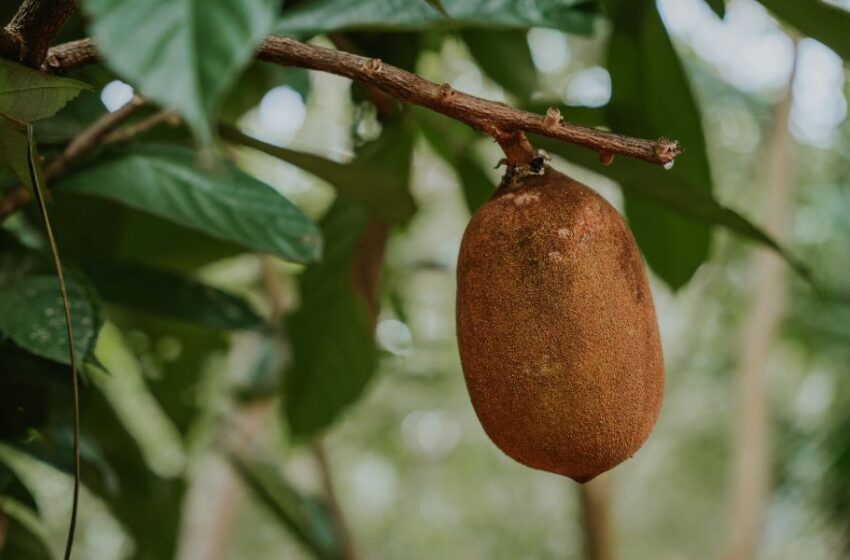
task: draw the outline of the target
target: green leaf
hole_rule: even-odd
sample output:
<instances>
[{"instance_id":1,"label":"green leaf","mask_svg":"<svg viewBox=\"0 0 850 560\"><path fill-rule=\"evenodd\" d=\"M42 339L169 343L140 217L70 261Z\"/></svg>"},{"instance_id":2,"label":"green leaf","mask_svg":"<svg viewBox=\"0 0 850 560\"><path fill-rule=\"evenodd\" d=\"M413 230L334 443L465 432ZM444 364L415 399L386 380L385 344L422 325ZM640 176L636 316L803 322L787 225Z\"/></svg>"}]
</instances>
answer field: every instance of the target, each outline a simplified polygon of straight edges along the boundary
<instances>
[{"instance_id":1,"label":"green leaf","mask_svg":"<svg viewBox=\"0 0 850 560\"><path fill-rule=\"evenodd\" d=\"M274 465L257 462L250 463L236 457L231 457L231 462L247 486L257 500L268 508L299 542L321 560L334 560L344 558L334 530L334 523L323 506L317 501L301 495L280 473Z\"/></svg>"},{"instance_id":2,"label":"green leaf","mask_svg":"<svg viewBox=\"0 0 850 560\"><path fill-rule=\"evenodd\" d=\"M725 17L726 7L726 0L706 0L706 2L719 18L723 19Z\"/></svg>"},{"instance_id":3,"label":"green leaf","mask_svg":"<svg viewBox=\"0 0 850 560\"><path fill-rule=\"evenodd\" d=\"M218 238L236 243L253 250L269 253L291 261L308 262L318 259L321 252L321 237L315 225L295 206L271 187L241 172L229 165L219 168L215 174L198 170L195 152L183 146L162 144L134 146L113 156L97 160L93 165L79 169L57 182L56 189L113 200Z\"/></svg>"},{"instance_id":4,"label":"green leaf","mask_svg":"<svg viewBox=\"0 0 850 560\"><path fill-rule=\"evenodd\" d=\"M383 166L376 165L371 161L366 161L361 157L350 163L344 164L319 156L272 145L248 136L232 128L221 128L222 137L229 141L258 150L287 162L306 171L327 182L336 189L339 194L360 201L380 214L389 222L405 221L411 217L415 210L415 203L405 185L399 182L397 174ZM407 161L412 146L408 131L398 127L389 129L381 137L365 147L366 151L376 151L384 153L387 160L399 157L401 161ZM398 154L388 153L389 148Z\"/></svg>"},{"instance_id":5,"label":"green leaf","mask_svg":"<svg viewBox=\"0 0 850 560\"><path fill-rule=\"evenodd\" d=\"M87 84L75 80L48 75L4 59L0 59L0 113L21 122L31 122L51 117L83 90L91 89Z\"/></svg>"},{"instance_id":6,"label":"green leaf","mask_svg":"<svg viewBox=\"0 0 850 560\"><path fill-rule=\"evenodd\" d=\"M850 11L827 3L820 0L757 0L767 9L802 33L824 44L830 48L846 61L850 61L850 35L848 31L850 27Z\"/></svg>"},{"instance_id":7,"label":"green leaf","mask_svg":"<svg viewBox=\"0 0 850 560\"><path fill-rule=\"evenodd\" d=\"M376 371L378 352L373 337L379 304L379 281L388 227L377 208L366 206L347 194L340 195L320 223L327 243L323 261L306 269L299 279L301 306L287 321L293 358L284 378L284 410L293 438L302 440L329 426L341 412L361 395ZM407 192L412 152L412 139L407 126L388 123L380 139L365 145L358 151L356 163L380 175L385 173L394 178L392 189Z\"/></svg>"},{"instance_id":8,"label":"green leaf","mask_svg":"<svg viewBox=\"0 0 850 560\"><path fill-rule=\"evenodd\" d=\"M711 194L712 181L699 110L678 57L664 27L653 1L611 0L607 4L617 5L613 14L614 31L608 46L608 66L612 81L612 97L607 109L610 128L624 134L647 138L667 137L679 140L687 151L667 174L678 182L680 189L702 194ZM633 232L651 268L674 290L684 286L707 257L710 243L710 227L656 205L649 205L631 195L632 190L650 190L645 173L630 177L623 176L621 181L626 197L626 212Z\"/></svg>"},{"instance_id":9,"label":"green leaf","mask_svg":"<svg viewBox=\"0 0 850 560\"><path fill-rule=\"evenodd\" d=\"M529 99L537 86L538 77L529 46L526 32L522 30L493 31L480 29L468 29L461 32L461 36L468 47L475 61L484 73L509 92L524 100Z\"/></svg>"},{"instance_id":10,"label":"green leaf","mask_svg":"<svg viewBox=\"0 0 850 560\"><path fill-rule=\"evenodd\" d=\"M547 27L578 33L589 34L593 31L593 5L585 0L530 0L522 2L511 0L441 0L448 18L428 2L421 0L364 0L354 3L347 0L316 0L285 11L275 28L278 33L306 36L332 31L360 29L391 31L409 31L448 26L455 27L481 27L523 29L536 26Z\"/></svg>"},{"instance_id":11,"label":"green leaf","mask_svg":"<svg viewBox=\"0 0 850 560\"><path fill-rule=\"evenodd\" d=\"M209 144L213 139L212 121L224 95L239 73L252 57L254 48L271 29L280 3L276 0L208 0L201 2L194 0L88 0L82 4L92 21L89 27L108 66L149 97L180 112L202 143Z\"/></svg>"},{"instance_id":12,"label":"green leaf","mask_svg":"<svg viewBox=\"0 0 850 560\"><path fill-rule=\"evenodd\" d=\"M42 144L47 143L58 145L69 142L106 113L106 109L98 95L82 95L72 100L56 115L50 118L39 121L33 125L37 142Z\"/></svg>"},{"instance_id":13,"label":"green leaf","mask_svg":"<svg viewBox=\"0 0 850 560\"><path fill-rule=\"evenodd\" d=\"M28 164L28 142L25 130L20 124L1 116L0 117L0 167L8 167L21 182L31 187L31 181Z\"/></svg>"},{"instance_id":14,"label":"green leaf","mask_svg":"<svg viewBox=\"0 0 850 560\"><path fill-rule=\"evenodd\" d=\"M5 449L0 446L0 503L5 498L11 498L30 509L34 512L38 514L38 506L30 491L12 468L6 464Z\"/></svg>"},{"instance_id":15,"label":"green leaf","mask_svg":"<svg viewBox=\"0 0 850 560\"><path fill-rule=\"evenodd\" d=\"M116 261L87 262L84 267L87 275L105 301L135 309L141 312L184 321L216 329L229 330L248 329L265 331L269 326L251 307L246 301L227 292L202 283L195 279L172 272L131 263Z\"/></svg>"},{"instance_id":16,"label":"green leaf","mask_svg":"<svg viewBox=\"0 0 850 560\"><path fill-rule=\"evenodd\" d=\"M70 363L63 306L55 271L48 256L16 246L5 238L0 244L0 332L6 335L18 346L36 355L65 364ZM92 355L101 323L98 298L82 274L71 266L66 269L66 281L71 307L75 343L81 356L86 359Z\"/></svg>"},{"instance_id":17,"label":"green leaf","mask_svg":"<svg viewBox=\"0 0 850 560\"><path fill-rule=\"evenodd\" d=\"M47 531L36 512L13 499L3 498L0 501L0 512L4 515L7 524L4 528L5 539L0 542L0 555L3 559L50 560L54 558L50 550Z\"/></svg>"},{"instance_id":18,"label":"green leaf","mask_svg":"<svg viewBox=\"0 0 850 560\"><path fill-rule=\"evenodd\" d=\"M208 264L244 253L243 247L230 242L225 242L199 231L185 227L142 211L111 201L59 189L52 189L51 219L56 237L61 240L61 253L78 262L88 262L98 260L118 260L129 261L184 273L191 273Z\"/></svg>"},{"instance_id":19,"label":"green leaf","mask_svg":"<svg viewBox=\"0 0 850 560\"><path fill-rule=\"evenodd\" d=\"M376 295L372 286L358 287L355 280L370 277L374 272L355 270L371 262L362 253L382 253L384 240L380 238L380 226L371 222L369 212L360 204L339 198L333 205L321 223L326 242L326 253L322 262L307 268L300 278L301 306L287 321L294 360L285 375L284 392L284 410L293 438L303 440L328 426L344 408L358 398L375 372L379 354L374 341L375 314L373 308Z\"/></svg>"}]
</instances>

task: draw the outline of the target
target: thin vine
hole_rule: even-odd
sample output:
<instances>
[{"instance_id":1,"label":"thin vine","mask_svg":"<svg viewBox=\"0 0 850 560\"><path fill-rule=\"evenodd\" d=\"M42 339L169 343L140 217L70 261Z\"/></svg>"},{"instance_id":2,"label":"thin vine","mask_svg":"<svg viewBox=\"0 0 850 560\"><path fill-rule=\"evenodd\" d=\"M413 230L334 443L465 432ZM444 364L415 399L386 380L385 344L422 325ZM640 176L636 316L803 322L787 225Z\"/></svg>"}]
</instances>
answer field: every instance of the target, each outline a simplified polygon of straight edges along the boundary
<instances>
[{"instance_id":1,"label":"thin vine","mask_svg":"<svg viewBox=\"0 0 850 560\"><path fill-rule=\"evenodd\" d=\"M31 124L27 124L27 160L29 176L33 187L33 192L45 229L55 267L63 304L71 365L72 396L73 402L73 488L72 507L64 554L64 560L70 560L72 552L76 526L81 479L80 450L80 417L77 357L71 319L71 308L58 247L53 233L37 168L33 135L33 128Z\"/></svg>"}]
</instances>

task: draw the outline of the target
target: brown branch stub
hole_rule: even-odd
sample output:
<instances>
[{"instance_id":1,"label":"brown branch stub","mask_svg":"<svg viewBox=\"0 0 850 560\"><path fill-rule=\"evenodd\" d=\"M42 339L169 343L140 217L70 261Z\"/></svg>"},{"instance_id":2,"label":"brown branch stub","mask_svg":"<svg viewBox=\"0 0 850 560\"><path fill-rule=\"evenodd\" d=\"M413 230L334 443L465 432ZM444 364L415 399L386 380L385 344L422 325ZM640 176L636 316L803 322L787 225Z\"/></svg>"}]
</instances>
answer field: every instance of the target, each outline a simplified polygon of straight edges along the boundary
<instances>
[{"instance_id":1,"label":"brown branch stub","mask_svg":"<svg viewBox=\"0 0 850 560\"><path fill-rule=\"evenodd\" d=\"M44 70L53 73L62 73L99 62L100 56L91 37L79 40L68 42L49 49L44 66Z\"/></svg>"},{"instance_id":2,"label":"brown branch stub","mask_svg":"<svg viewBox=\"0 0 850 560\"><path fill-rule=\"evenodd\" d=\"M0 39L0 55L34 68L39 68L43 64L50 45L76 7L76 0L24 0L11 22L6 26Z\"/></svg>"},{"instance_id":3,"label":"brown branch stub","mask_svg":"<svg viewBox=\"0 0 850 560\"><path fill-rule=\"evenodd\" d=\"M293 66L335 74L368 84L406 102L422 106L456 119L493 136L504 147L506 143L513 154L506 154L509 160L527 161L528 153L522 143L510 140L511 135L517 132L537 134L568 142L601 153L625 156L660 165L668 164L683 152L678 142L663 138L652 140L635 138L564 122L554 109L543 116L457 91L447 84L437 84L406 71L370 58L342 51L306 44L287 37L268 36L256 51L257 59L286 66ZM85 39L51 49L47 64L49 71L58 72L96 62L99 56L92 40ZM522 153L514 151L518 144Z\"/></svg>"},{"instance_id":4,"label":"brown branch stub","mask_svg":"<svg viewBox=\"0 0 850 560\"><path fill-rule=\"evenodd\" d=\"M560 110L556 107L553 106L548 109L544 118L543 125L548 128L554 128L559 125L560 125L563 120Z\"/></svg>"}]
</instances>

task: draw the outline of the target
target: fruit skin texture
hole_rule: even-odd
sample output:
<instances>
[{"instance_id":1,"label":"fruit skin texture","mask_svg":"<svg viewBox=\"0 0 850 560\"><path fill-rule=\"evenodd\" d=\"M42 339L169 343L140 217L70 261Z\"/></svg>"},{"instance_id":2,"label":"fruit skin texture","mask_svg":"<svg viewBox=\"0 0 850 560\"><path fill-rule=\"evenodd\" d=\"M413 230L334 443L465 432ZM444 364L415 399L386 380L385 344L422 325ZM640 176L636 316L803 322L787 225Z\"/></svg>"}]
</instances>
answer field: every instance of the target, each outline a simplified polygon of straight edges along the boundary
<instances>
[{"instance_id":1,"label":"fruit skin texture","mask_svg":"<svg viewBox=\"0 0 850 560\"><path fill-rule=\"evenodd\" d=\"M660 410L664 386L663 360L653 303L641 257L629 229L617 211L592 190L547 166L542 174L505 179L492 198L475 212L463 236L457 270L457 333L462 365L474 409L490 439L505 453L527 466L567 476L582 483L630 458L648 437Z\"/></svg>"}]
</instances>

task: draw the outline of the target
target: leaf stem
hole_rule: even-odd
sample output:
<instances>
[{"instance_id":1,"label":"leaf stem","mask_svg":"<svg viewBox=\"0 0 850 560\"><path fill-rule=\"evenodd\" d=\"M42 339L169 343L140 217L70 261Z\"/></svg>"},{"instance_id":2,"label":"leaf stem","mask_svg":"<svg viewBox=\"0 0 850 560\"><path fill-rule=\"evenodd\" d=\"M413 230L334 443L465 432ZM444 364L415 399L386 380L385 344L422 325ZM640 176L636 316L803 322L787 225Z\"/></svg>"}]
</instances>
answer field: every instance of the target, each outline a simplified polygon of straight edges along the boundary
<instances>
[{"instance_id":1,"label":"leaf stem","mask_svg":"<svg viewBox=\"0 0 850 560\"><path fill-rule=\"evenodd\" d=\"M61 261L57 244L51 226L42 188L39 180L35 155L33 133L33 128L31 124L27 124L27 141L28 169L33 188L34 195L44 224L54 263L62 299L69 347L69 355L71 363L71 373L73 406L73 459L74 463L72 507L64 554L64 560L70 560L72 551L77 519L81 476L80 455L80 417L77 357L73 334L70 304Z\"/></svg>"}]
</instances>

